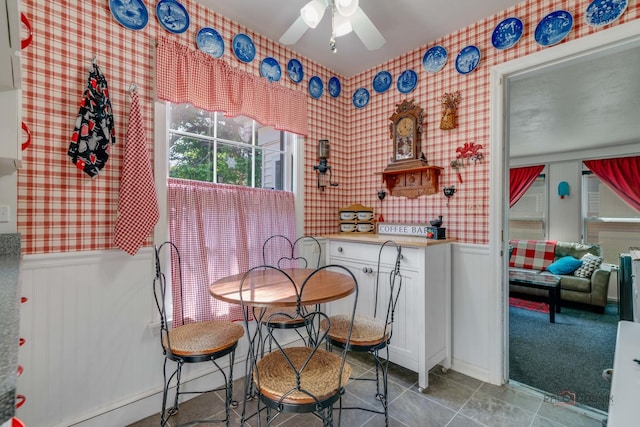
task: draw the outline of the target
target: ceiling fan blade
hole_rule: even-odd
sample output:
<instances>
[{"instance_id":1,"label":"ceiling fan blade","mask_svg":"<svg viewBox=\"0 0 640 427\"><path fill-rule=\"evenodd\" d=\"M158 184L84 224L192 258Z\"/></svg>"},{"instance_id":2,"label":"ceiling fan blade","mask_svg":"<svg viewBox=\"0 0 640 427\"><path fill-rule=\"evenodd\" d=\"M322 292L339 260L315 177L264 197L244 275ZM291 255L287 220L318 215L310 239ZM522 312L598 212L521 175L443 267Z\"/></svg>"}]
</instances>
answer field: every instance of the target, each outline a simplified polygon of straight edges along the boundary
<instances>
[{"instance_id":1,"label":"ceiling fan blade","mask_svg":"<svg viewBox=\"0 0 640 427\"><path fill-rule=\"evenodd\" d=\"M307 30L309 28L300 15L297 19L281 37L279 41L285 45L291 45L297 43L298 41Z\"/></svg>"},{"instance_id":2,"label":"ceiling fan blade","mask_svg":"<svg viewBox=\"0 0 640 427\"><path fill-rule=\"evenodd\" d=\"M369 18L359 6L357 10L351 19L352 27L354 31L361 40L368 50L375 50L380 48L386 43L385 39Z\"/></svg>"}]
</instances>

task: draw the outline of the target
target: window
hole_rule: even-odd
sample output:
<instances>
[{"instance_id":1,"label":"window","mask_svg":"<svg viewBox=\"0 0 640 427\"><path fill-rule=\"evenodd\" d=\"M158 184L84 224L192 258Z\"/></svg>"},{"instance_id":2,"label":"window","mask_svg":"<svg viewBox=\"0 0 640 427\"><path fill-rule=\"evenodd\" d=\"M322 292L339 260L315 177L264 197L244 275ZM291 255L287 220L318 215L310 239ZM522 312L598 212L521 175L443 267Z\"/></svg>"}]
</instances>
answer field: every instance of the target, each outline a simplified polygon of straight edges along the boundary
<instances>
[{"instance_id":1,"label":"window","mask_svg":"<svg viewBox=\"0 0 640 427\"><path fill-rule=\"evenodd\" d=\"M294 135L279 131L267 126L263 126L250 118L242 116L231 118L227 117L222 113L200 110L189 104L169 104L168 109L169 135L169 177L193 180L292 191L292 145L296 138Z\"/></svg>"},{"instance_id":2,"label":"window","mask_svg":"<svg viewBox=\"0 0 640 427\"><path fill-rule=\"evenodd\" d=\"M535 240L541 240L545 239L546 231L547 201L548 188L545 175L541 173L538 177L527 191L510 209L509 214L509 239Z\"/></svg>"},{"instance_id":3,"label":"window","mask_svg":"<svg viewBox=\"0 0 640 427\"><path fill-rule=\"evenodd\" d=\"M640 214L623 201L596 176L588 171L583 173L583 210L584 242L600 244L603 250L604 262L618 264L620 253L627 253L630 247L640 247Z\"/></svg>"}]
</instances>

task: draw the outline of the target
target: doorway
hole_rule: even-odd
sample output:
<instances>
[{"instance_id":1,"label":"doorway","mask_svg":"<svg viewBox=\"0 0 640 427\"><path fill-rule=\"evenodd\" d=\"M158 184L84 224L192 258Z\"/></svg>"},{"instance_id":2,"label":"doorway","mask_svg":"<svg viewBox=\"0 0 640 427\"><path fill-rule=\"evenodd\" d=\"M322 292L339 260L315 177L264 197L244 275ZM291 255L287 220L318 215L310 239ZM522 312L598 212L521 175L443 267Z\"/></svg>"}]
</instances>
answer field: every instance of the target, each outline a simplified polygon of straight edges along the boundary
<instances>
[{"instance_id":1,"label":"doorway","mask_svg":"<svg viewBox=\"0 0 640 427\"><path fill-rule=\"evenodd\" d=\"M509 325L507 269L508 219L508 205L503 202L508 199L508 171L512 156L518 155L518 147L511 147L511 131L516 125L511 113L516 101L510 98L510 91L518 82L572 65L582 63L586 70L588 61L606 58L612 53L627 52L627 57L638 57L640 49L640 21L634 21L604 31L494 67L491 71L491 153L489 206L493 206L489 220L489 237L492 277L496 278L496 308L493 323L501 352L492 368L498 370L503 383L509 380ZM580 157L587 158L621 156L639 152L640 135L617 141L593 141L590 146L585 146L586 137L582 139L582 145L574 148L564 147L554 138L544 138L538 131L536 144L523 144L523 151L535 147L539 151L526 153L530 162L537 157L541 164L552 154L559 161L568 161L576 158L575 150L580 150ZM615 83L616 79L596 80L605 91L608 83ZM640 87L636 84L626 90L637 90L636 99L640 98ZM622 111L636 110L637 106L622 106ZM631 120L626 129L638 130ZM597 93L588 93L597 97ZM553 107L547 104L545 108Z\"/></svg>"}]
</instances>

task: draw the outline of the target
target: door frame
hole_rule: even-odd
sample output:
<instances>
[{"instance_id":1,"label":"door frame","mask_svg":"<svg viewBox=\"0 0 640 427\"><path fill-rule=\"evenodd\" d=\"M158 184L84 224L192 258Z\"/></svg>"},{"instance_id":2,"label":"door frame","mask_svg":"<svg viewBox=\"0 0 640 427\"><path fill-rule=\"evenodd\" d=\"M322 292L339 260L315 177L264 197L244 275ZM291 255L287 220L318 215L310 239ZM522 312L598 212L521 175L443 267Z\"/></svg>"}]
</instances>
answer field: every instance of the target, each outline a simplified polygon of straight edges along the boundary
<instances>
[{"instance_id":1,"label":"door frame","mask_svg":"<svg viewBox=\"0 0 640 427\"><path fill-rule=\"evenodd\" d=\"M509 362L508 283L507 258L502 255L508 253L508 204L503 201L508 200L509 154L508 142L509 128L509 102L508 83L510 78L521 77L528 73L536 72L572 61L584 59L590 55L598 55L610 49L623 49L640 44L640 20L635 20L630 22L602 31L492 67L490 71L490 144L489 199L489 275L490 291L488 313L488 324L491 340L489 347L489 382L496 384L506 384L509 379Z\"/></svg>"}]
</instances>

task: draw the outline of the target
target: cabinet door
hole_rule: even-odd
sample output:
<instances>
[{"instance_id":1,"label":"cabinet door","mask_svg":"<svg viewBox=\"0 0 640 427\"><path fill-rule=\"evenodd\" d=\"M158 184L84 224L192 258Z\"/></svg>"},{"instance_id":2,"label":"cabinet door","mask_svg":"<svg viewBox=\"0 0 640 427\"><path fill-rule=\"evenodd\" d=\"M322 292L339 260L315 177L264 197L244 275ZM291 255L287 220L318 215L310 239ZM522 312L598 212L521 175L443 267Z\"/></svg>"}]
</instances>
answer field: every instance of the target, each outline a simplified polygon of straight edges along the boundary
<instances>
[{"instance_id":1,"label":"cabinet door","mask_svg":"<svg viewBox=\"0 0 640 427\"><path fill-rule=\"evenodd\" d=\"M401 285L400 293L395 313L392 338L389 348L391 361L412 370L417 371L419 366L419 349L420 329L417 325L415 320L425 313L418 313L419 304L415 303L420 300L420 290L418 276L416 272L409 270L401 270L401 284L396 279L396 286ZM330 258L330 263L342 265L348 268L354 275L358 283L358 301L356 313L374 316L377 262L355 261L342 258ZM378 310L378 316L384 318L389 298L389 273L392 267L382 265L379 286L380 286L377 304ZM348 313L352 306L354 295L328 304L325 309L329 315Z\"/></svg>"},{"instance_id":2,"label":"cabinet door","mask_svg":"<svg viewBox=\"0 0 640 427\"><path fill-rule=\"evenodd\" d=\"M0 175L10 174L16 171L21 165L21 158L22 154L20 146L19 136L21 136L21 124L20 103L21 91L17 90L12 90L8 91L0 91L0 131L2 135L0 142Z\"/></svg>"}]
</instances>

